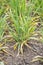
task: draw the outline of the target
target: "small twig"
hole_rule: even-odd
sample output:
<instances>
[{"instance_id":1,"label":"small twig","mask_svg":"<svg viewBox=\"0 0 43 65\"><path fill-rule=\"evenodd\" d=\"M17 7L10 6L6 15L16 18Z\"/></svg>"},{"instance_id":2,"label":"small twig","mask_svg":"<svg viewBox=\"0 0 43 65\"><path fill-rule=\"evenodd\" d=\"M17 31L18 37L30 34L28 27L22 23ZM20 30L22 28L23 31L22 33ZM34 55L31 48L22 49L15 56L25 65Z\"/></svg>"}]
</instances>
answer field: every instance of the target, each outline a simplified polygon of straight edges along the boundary
<instances>
[{"instance_id":1,"label":"small twig","mask_svg":"<svg viewBox=\"0 0 43 65\"><path fill-rule=\"evenodd\" d=\"M7 54L12 56L13 57L15 56L5 50L1 50L6 53L7 53Z\"/></svg>"},{"instance_id":2,"label":"small twig","mask_svg":"<svg viewBox=\"0 0 43 65\"><path fill-rule=\"evenodd\" d=\"M3 37L0 41L1 41L7 38L12 38L12 36L11 35L7 35Z\"/></svg>"}]
</instances>

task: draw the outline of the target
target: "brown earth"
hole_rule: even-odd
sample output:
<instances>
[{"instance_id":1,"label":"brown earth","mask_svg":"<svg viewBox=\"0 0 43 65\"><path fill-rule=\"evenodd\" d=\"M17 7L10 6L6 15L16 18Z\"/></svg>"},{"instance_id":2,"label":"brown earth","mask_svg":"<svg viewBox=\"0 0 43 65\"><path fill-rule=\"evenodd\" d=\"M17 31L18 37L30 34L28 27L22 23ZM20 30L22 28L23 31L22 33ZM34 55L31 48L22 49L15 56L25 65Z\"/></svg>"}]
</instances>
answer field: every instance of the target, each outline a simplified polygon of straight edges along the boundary
<instances>
[{"instance_id":1,"label":"brown earth","mask_svg":"<svg viewBox=\"0 0 43 65\"><path fill-rule=\"evenodd\" d=\"M12 50L14 49L10 47L13 46L14 42L10 43L7 43L7 46L10 48L6 49L7 51L7 53L4 53L4 51L1 55L0 53L0 56L5 63L5 65L43 65L43 63L39 62L39 61L32 63L31 62L33 58L34 57L38 55L39 55L43 56L43 44L36 41L31 40L28 44L36 51L32 51L34 50L27 48L28 47L24 46L24 54L22 55L21 53L18 57L17 54L17 49L16 51Z\"/></svg>"}]
</instances>

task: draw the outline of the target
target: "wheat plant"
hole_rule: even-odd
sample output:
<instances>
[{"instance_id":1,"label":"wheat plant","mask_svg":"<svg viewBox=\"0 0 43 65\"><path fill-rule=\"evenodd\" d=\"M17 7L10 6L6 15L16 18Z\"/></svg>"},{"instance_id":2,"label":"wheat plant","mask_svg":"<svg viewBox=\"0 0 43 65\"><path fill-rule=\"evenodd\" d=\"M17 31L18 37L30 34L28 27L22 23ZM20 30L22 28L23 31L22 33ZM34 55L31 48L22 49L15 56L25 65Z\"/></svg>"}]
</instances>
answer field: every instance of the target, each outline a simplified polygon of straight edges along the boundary
<instances>
[{"instance_id":1,"label":"wheat plant","mask_svg":"<svg viewBox=\"0 0 43 65\"><path fill-rule=\"evenodd\" d=\"M33 36L34 33L35 33L36 25L37 25L37 22L35 22L35 18L38 18L38 16L33 18L33 17L32 18L30 14L31 14L32 10L33 10L31 7L34 7L31 5L29 6L27 5L26 0L10 0L10 3L9 4L10 4L10 13L9 14L11 18L11 20L14 23L12 25L13 25L13 28L9 27L10 32L9 33L10 33L10 35L12 35L13 38L14 38L15 41L17 42L14 44L14 50L18 48L18 51L19 53L23 53L23 47L25 44L27 47L31 48L27 43L28 40L30 40L31 36ZM31 7L30 7L31 6Z\"/></svg>"}]
</instances>

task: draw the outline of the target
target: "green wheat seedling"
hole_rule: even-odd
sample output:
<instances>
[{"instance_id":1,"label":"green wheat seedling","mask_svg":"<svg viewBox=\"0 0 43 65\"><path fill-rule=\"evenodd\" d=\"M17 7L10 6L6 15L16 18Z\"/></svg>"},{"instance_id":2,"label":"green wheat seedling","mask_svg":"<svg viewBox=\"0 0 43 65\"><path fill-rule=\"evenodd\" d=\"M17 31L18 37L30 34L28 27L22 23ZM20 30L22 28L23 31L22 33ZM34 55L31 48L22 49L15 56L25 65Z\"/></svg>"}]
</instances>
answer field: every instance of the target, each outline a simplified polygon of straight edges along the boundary
<instances>
[{"instance_id":1,"label":"green wheat seedling","mask_svg":"<svg viewBox=\"0 0 43 65\"><path fill-rule=\"evenodd\" d=\"M31 4L33 4L33 9L35 15L36 13L41 16L43 16L43 0L31 0Z\"/></svg>"},{"instance_id":2,"label":"green wheat seedling","mask_svg":"<svg viewBox=\"0 0 43 65\"><path fill-rule=\"evenodd\" d=\"M33 15L37 14L36 15L38 14L40 16L39 20L40 24L39 27L40 27L38 31L39 35L40 35L40 39L39 39L42 43L43 41L43 0L30 0L31 2L32 5L33 3L33 10L34 14ZM41 28L40 26L41 24Z\"/></svg>"},{"instance_id":3,"label":"green wheat seedling","mask_svg":"<svg viewBox=\"0 0 43 65\"><path fill-rule=\"evenodd\" d=\"M26 0L10 0L10 13L9 14L10 14L11 19L13 23L13 27L14 27L14 29L9 27L10 30L10 33L16 42L16 44L14 45L14 50L18 48L18 51L19 53L21 52L21 53L23 53L23 46L26 45L28 47L31 48L27 43L28 40L30 40L30 37L33 36L33 34L35 33L36 25L37 25L37 22L34 21L35 20L35 18L37 18L37 17L35 17L34 18L30 16L30 13L31 13L32 9L30 8L33 7L31 5L29 6L27 5ZM30 6L31 6L31 7Z\"/></svg>"},{"instance_id":4,"label":"green wheat seedling","mask_svg":"<svg viewBox=\"0 0 43 65\"><path fill-rule=\"evenodd\" d=\"M4 17L0 17L0 41L1 41L4 35L5 31L5 30L7 27L6 20L6 16Z\"/></svg>"},{"instance_id":5,"label":"green wheat seedling","mask_svg":"<svg viewBox=\"0 0 43 65\"><path fill-rule=\"evenodd\" d=\"M5 52L6 51L7 52L5 49L9 47L3 45L5 45L5 42L2 43L5 31L7 28L6 17L6 15L2 17L0 17L0 54L2 50L3 51Z\"/></svg>"}]
</instances>

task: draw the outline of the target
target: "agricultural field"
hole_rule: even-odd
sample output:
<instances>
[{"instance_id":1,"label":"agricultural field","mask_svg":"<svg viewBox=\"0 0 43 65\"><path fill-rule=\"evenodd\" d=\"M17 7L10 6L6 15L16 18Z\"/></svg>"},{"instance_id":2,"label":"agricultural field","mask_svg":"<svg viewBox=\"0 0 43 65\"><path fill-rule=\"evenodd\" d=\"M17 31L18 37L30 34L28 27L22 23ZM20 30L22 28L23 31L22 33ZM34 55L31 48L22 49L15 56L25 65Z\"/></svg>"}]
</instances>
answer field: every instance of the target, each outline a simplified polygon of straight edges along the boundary
<instances>
[{"instance_id":1,"label":"agricultural field","mask_svg":"<svg viewBox=\"0 0 43 65\"><path fill-rule=\"evenodd\" d=\"M0 65L43 65L43 0L0 0Z\"/></svg>"}]
</instances>

